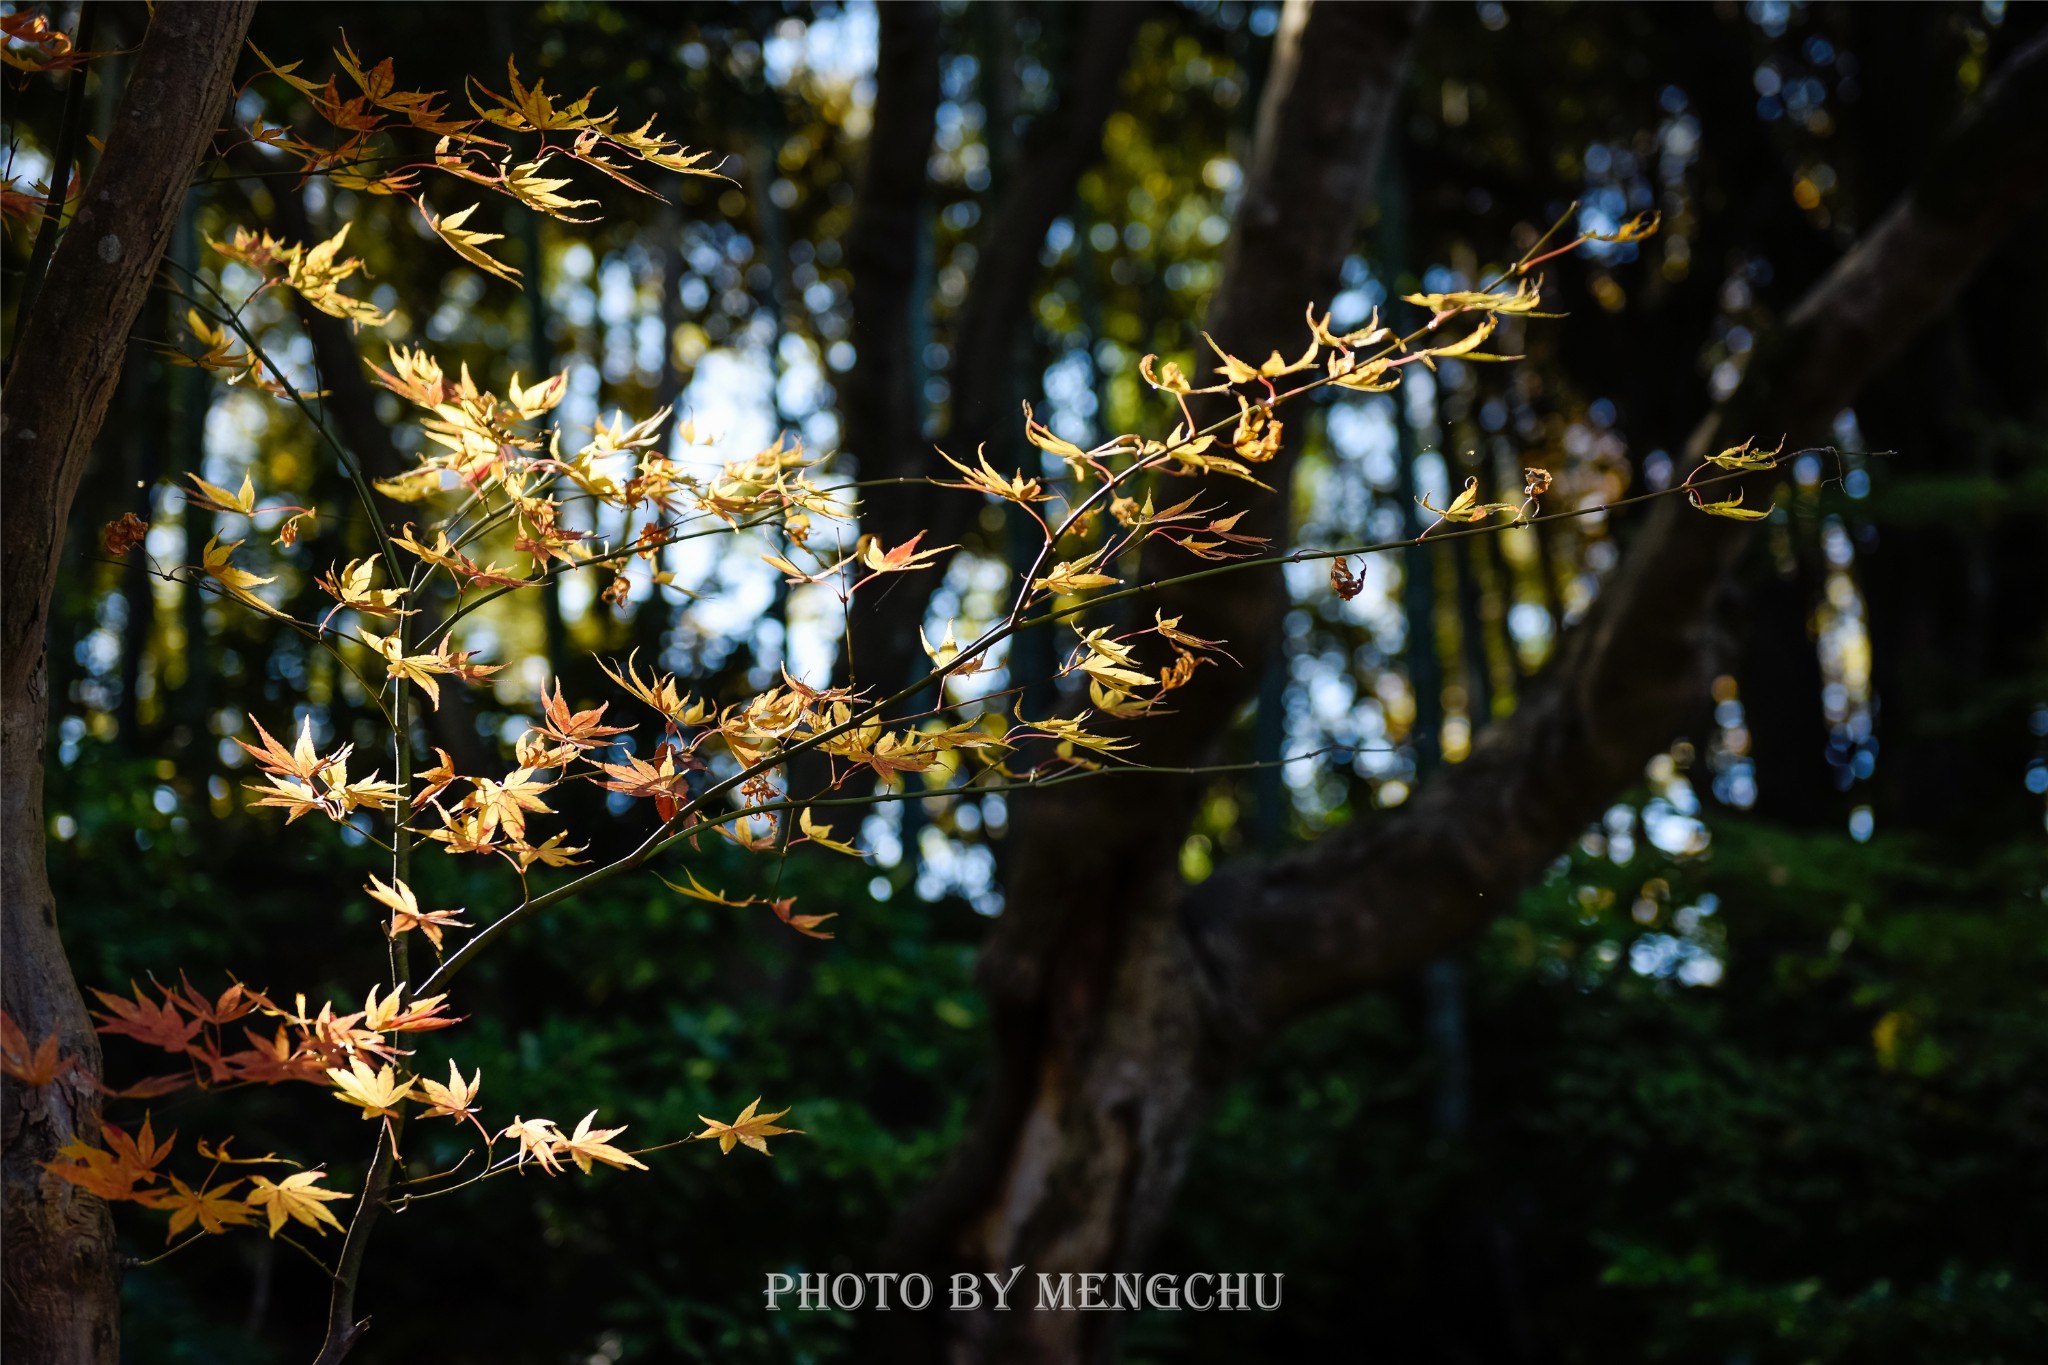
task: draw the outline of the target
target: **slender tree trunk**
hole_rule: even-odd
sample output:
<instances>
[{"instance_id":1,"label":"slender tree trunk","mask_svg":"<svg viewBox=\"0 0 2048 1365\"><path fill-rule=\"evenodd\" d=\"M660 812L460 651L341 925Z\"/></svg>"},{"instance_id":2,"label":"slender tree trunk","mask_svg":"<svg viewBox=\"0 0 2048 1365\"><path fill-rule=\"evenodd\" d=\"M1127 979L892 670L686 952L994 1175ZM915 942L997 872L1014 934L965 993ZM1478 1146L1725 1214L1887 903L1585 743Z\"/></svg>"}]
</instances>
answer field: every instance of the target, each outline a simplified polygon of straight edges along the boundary
<instances>
[{"instance_id":1,"label":"slender tree trunk","mask_svg":"<svg viewBox=\"0 0 2048 1365\"><path fill-rule=\"evenodd\" d=\"M898 1263L930 1271L1109 1272L1138 1269L1177 1192L1191 1140L1214 1093L1275 1029L1449 951L1485 925L1693 717L1727 645L1722 584L1757 534L1669 501L1654 511L1612 583L1508 718L1488 729L1465 762L1440 770L1397 815L1348 827L1288 856L1230 867L1193 889L1181 885L1174 857L1197 791L1169 778L1075 785L1015 804L1010 899L981 963L998 1046L992 1087L949 1171L904 1215L894 1250ZM1823 439L1835 414L1935 315L2048 180L2048 45L2023 52L1954 134L1930 175L1811 291L1753 363L1741 388L1691 435L1692 454L1759 432ZM1211 329L1232 349L1261 355L1346 249L1359 193L1344 180L1371 167L1362 151L1387 118L1405 44L1402 12L1378 6L1289 7L1245 202ZM1228 637L1243 669L1182 691L1177 715L1146 725L1147 758L1170 765L1198 759L1228 726L1276 642L1278 585L1249 573L1148 599L1201 635ZM934 1314L937 1353L960 1362L1105 1360L1118 1314L1015 1312ZM1240 524L1275 533L1284 505L1269 498ZM1173 565L1147 564L1153 582Z\"/></svg>"},{"instance_id":2,"label":"slender tree trunk","mask_svg":"<svg viewBox=\"0 0 2048 1365\"><path fill-rule=\"evenodd\" d=\"M126 344L196 168L221 111L254 1L158 4L98 166L52 259L33 313L23 322L0 417L1 569L5 616L0 626L0 724L5 726L0 778L0 926L4 926L4 966L0 980L6 1010L33 1042L55 1034L63 1052L91 1075L100 1066L97 1041L64 953L46 871L42 781L48 699L45 643L50 602L66 525L87 457L117 382ZM112 1227L105 1205L42 1169L66 1141L98 1137L98 1105L87 1076L73 1072L42 1088L7 1080L4 1090L4 1350L10 1360L47 1365L118 1359L118 1290Z\"/></svg>"},{"instance_id":3,"label":"slender tree trunk","mask_svg":"<svg viewBox=\"0 0 2048 1365\"><path fill-rule=\"evenodd\" d=\"M857 213L846 237L845 254L852 277L851 301L855 362L838 392L842 450L854 456L862 479L896 476L923 439L923 400L917 376L922 361L912 353L921 330L913 305L922 296L917 275L921 254L913 248L927 216L926 171L940 100L941 23L938 6L926 0L904 0L880 7L877 86ZM873 673L864 652L854 654L853 669L863 678L895 685L895 678ZM866 645L870 631L858 634L855 647ZM878 510L893 503L887 497L875 499Z\"/></svg>"},{"instance_id":4,"label":"slender tree trunk","mask_svg":"<svg viewBox=\"0 0 2048 1365\"><path fill-rule=\"evenodd\" d=\"M882 70L861 210L846 251L854 276L853 308L857 362L841 400L845 448L858 458L861 478L921 478L947 472L924 433L918 350L922 329L912 310L924 295L911 242L928 227L924 181L937 99L937 13L908 3L882 7ZM1038 118L988 214L968 295L953 319L948 415L938 444L961 458L1019 422L1015 368L1042 272L1038 258L1049 228L1072 205L1078 180L1100 157L1103 125L1116 106L1130 44L1149 8L1136 2L1075 7L1057 17L1074 29L1057 107ZM850 620L856 643L852 672L862 683L893 689L926 669L917 633L938 574L906 576L855 601ZM892 546L922 531L926 546L953 543L975 509L974 499L910 483L872 497L861 527Z\"/></svg>"}]
</instances>

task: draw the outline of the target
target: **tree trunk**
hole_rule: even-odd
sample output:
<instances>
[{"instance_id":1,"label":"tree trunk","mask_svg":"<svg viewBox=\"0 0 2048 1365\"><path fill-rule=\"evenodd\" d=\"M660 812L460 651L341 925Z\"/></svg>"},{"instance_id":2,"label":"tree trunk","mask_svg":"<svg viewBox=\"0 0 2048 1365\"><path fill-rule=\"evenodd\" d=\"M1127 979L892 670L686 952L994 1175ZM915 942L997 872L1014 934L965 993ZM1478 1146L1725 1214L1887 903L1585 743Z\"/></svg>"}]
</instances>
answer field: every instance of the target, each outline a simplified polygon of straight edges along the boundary
<instances>
[{"instance_id":1,"label":"tree trunk","mask_svg":"<svg viewBox=\"0 0 2048 1365\"><path fill-rule=\"evenodd\" d=\"M1178 927L1177 848L1199 790L1186 780L1139 777L1066 788L1060 797L1018 802L1008 903L981 966L998 1036L994 1079L970 1137L948 1172L898 1228L894 1258L924 1268L1005 1272L1022 1263L1027 1297L1033 1275L1137 1268L1171 1206L1194 1130L1233 1053L1212 1028L1208 975ZM1297 3L1284 10L1248 180L1209 329L1232 351L1259 356L1301 341L1305 303L1331 297L1370 188L1419 12L1418 7ZM1229 581L1231 589L1163 594L1157 606L1203 636L1227 639L1245 668L1215 671L1176 695L1175 715L1143 725L1147 761L1171 765L1202 751L1248 696L1277 647L1279 579L1256 573ZM1106 1361L1115 1350L1117 1314L949 1312L929 1320L949 1361ZM1283 535L1286 501L1277 495L1252 500L1240 529ZM1193 561L1147 563L1148 577L1167 577ZM1245 484L1203 492L1243 505ZM1287 456L1273 467L1283 488ZM1114 844L1101 831L1129 832Z\"/></svg>"},{"instance_id":2,"label":"tree trunk","mask_svg":"<svg viewBox=\"0 0 2048 1365\"><path fill-rule=\"evenodd\" d=\"M903 1218L893 1252L905 1268L1039 1273L1138 1270L1176 1194L1190 1142L1216 1089L1277 1028L1442 954L1479 930L1694 717L1728 642L1721 585L1758 533L1669 501L1659 504L1607 590L1506 720L1489 728L1466 761L1440 771L1397 816L1356 824L1290 855L1228 868L1195 888L1182 887L1175 857L1198 791L1185 780L1134 777L1065 787L1015 804L1010 899L981 963L998 1045L993 1086L950 1169ZM2019 56L1955 133L1929 176L1807 295L1776 340L1759 350L1742 386L1692 434L1691 455L1760 435L1824 439L1834 416L1951 297L2048 179L2048 49L2037 43ZM1342 259L1359 196L1346 178L1370 170L1371 135L1386 121L1405 43L1403 12L1381 7L1290 7L1248 191L1211 329L1231 350L1260 356ZM1280 586L1268 575L1249 573L1145 598L1201 635L1227 637L1242 667L1176 694L1177 715L1145 724L1146 760L1166 765L1201 758L1225 730L1277 644ZM1032 1313L1025 1285L1026 1312L934 1315L939 1348L953 1362L1104 1360L1119 1314ZM1285 527L1277 497L1252 507L1261 534ZM1772 487L1759 478L1748 500L1768 501ZM1148 562L1149 580L1184 566Z\"/></svg>"},{"instance_id":3,"label":"tree trunk","mask_svg":"<svg viewBox=\"0 0 2048 1365\"><path fill-rule=\"evenodd\" d=\"M226 97L254 0L227 3L159 3L100 160L50 264L33 313L21 323L0 419L4 530L0 530L5 618L0 628L0 725L4 725L3 839L0 843L0 926L4 926L4 1006L33 1043L55 1034L65 1055L91 1075L100 1067L97 1040L62 948L46 868L42 783L48 703L45 647L49 607L66 525L87 457L118 379L128 339ZM9 1079L4 1086L4 1323L0 1340L9 1359L48 1365L117 1360L118 1290L112 1226L104 1203L47 1174L42 1165L72 1138L98 1138L98 1102L86 1076L74 1072L36 1089Z\"/></svg>"}]
</instances>

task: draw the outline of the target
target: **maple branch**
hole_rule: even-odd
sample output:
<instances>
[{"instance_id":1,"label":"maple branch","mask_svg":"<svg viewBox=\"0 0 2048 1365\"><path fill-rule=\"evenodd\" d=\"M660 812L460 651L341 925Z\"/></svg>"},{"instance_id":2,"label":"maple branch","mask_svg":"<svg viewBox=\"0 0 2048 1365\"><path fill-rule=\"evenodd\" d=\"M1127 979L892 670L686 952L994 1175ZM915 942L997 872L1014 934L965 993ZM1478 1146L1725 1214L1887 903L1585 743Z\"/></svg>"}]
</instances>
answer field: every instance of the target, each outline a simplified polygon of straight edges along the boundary
<instances>
[{"instance_id":1,"label":"maple branch","mask_svg":"<svg viewBox=\"0 0 2048 1365\"><path fill-rule=\"evenodd\" d=\"M370 1325L370 1319L355 1319L355 1299L371 1234L380 1214L387 1206L385 1197L406 1119L403 1112L379 1125L377 1145L356 1210L349 1222L340 1258L334 1270L326 1337L313 1365L339 1365Z\"/></svg>"},{"instance_id":2,"label":"maple branch","mask_svg":"<svg viewBox=\"0 0 2048 1365\"><path fill-rule=\"evenodd\" d=\"M1422 546L1421 536L1333 549L1308 549L1235 561L1110 592L1027 618L1006 620L902 690L852 714L844 723L816 732L715 783L689 801L630 853L537 897L531 896L480 930L440 963L417 993L424 995L446 990L452 979L505 930L529 915L572 898L639 867L707 825L804 806L879 804L887 801L944 796L948 791L826 799L814 797L752 807L714 817L703 816L708 804L748 781L887 713L888 709L962 670L972 660L1021 630L1056 623L1109 602L1139 597L1238 572L1320 560L1377 554ZM1497 524L1471 526L1439 536L1436 543L1599 514L1634 505L1671 500L1698 488L1750 477L1738 471L1625 498ZM1186 775L1254 770L1268 764L1231 765L1131 765L1097 770L1135 775ZM1064 785L1071 777L971 789L996 792L1029 790ZM981 697L940 704L932 713L980 703ZM1795 451L1774 457L1780 465L1810 451Z\"/></svg>"},{"instance_id":3,"label":"maple branch","mask_svg":"<svg viewBox=\"0 0 2048 1365\"><path fill-rule=\"evenodd\" d=\"M340 1261L334 1275L326 1338L314 1365L338 1365L368 1328L368 1320L354 1321L354 1301L368 1242L382 1208L404 1122L403 1114L380 1131L361 1198L349 1224ZM369 480L357 455L334 434L322 413L313 410L218 289L197 272L179 267L180 273L206 290L227 313L222 320L271 374L282 391L336 455L350 479L374 533L393 583L406 582L394 543L382 521ZM393 690L388 716L393 735L395 782L401 797L393 816L392 864L397 883L410 881L413 834L406 822L404 796L412 787L413 759L408 717L410 690L400 680ZM391 983L402 987L409 978L409 944L405 935L388 936L391 959ZM394 620L393 635L402 658L407 643L406 616Z\"/></svg>"},{"instance_id":4,"label":"maple branch","mask_svg":"<svg viewBox=\"0 0 2048 1365\"><path fill-rule=\"evenodd\" d=\"M383 689L367 680L326 636L330 635L368 645L353 634L342 630L326 630L280 612L270 615L325 651L354 679L389 725L393 724L391 713L384 705L381 693ZM204 573L193 576L180 576L187 567L166 571L152 564L143 569L148 576L208 594L224 604L237 601ZM93 556L97 562L125 564L125 560Z\"/></svg>"},{"instance_id":5,"label":"maple branch","mask_svg":"<svg viewBox=\"0 0 2048 1365\"><path fill-rule=\"evenodd\" d=\"M157 1265L205 1238L208 1234L203 1229L194 1232L184 1240L173 1245L166 1250L154 1256L142 1259L124 1258L123 1269L137 1269L151 1267Z\"/></svg>"},{"instance_id":6,"label":"maple branch","mask_svg":"<svg viewBox=\"0 0 2048 1365\"><path fill-rule=\"evenodd\" d=\"M1047 529L1046 541L1032 570L1026 573L1017 598L1006 620L988 630L950 662L930 672L907 689L859 711L840 727L817 733L747 767L686 804L671 821L623 859L538 898L530 897L467 944L433 974L429 982L445 982L507 923L637 865L672 844L678 835L663 836L665 831L699 816L707 803L740 784L879 715L924 686L957 672L1018 630L1065 619L1104 604L1235 570L1340 555L1375 553L1410 543L1405 541L1334 551L1299 551L1289 555L1259 557L1224 566L1155 580L1121 592L1101 594L1026 620L1022 613L1035 591L1032 576L1060 537L1100 502L1137 474L1156 467L1197 441L1221 432L1236 418L1227 417L1144 454L1120 472L1111 473L1100 459L1126 448L1124 437L1105 444L1088 457L1103 481L1070 510L1058 532ZM343 459L362 489L360 466L286 380L278 364L264 351L231 307L224 320L278 382L281 391L298 406ZM1379 357L1408 352L1424 336L1458 315L1488 311L1482 306L1461 305L1438 310L1426 324L1382 347ZM444 632L467 612L515 588L533 585L581 565L568 565L519 584L508 584L458 608L439 628ZM1333 373L1277 394L1267 382L1264 408L1269 411L1343 378ZM407 876L410 829L400 817L396 822L399 834L393 845L395 873L402 881ZM401 748L401 791L409 791L411 782L405 759L402 714L395 711L392 717ZM406 979L403 938L393 937L393 980ZM1489 284L1487 289L1526 268L1530 255L1556 232L1563 219L1528 254ZM467 541L511 515L510 509L501 509L464 535ZM647 547L635 544L585 563L624 558L643 551ZM721 526L703 531L675 533L658 543L667 544L693 535L721 533L728 528ZM197 280L225 308L227 302L209 282ZM408 694L402 684L394 690L394 702L401 702ZM378 528L387 555L395 555L392 543ZM759 525L773 519L772 513L740 525ZM1403 361L1427 358L1427 352L1403 355ZM406 581L394 563L391 570L394 581ZM365 510L374 516L376 511L364 493ZM1586 507L1569 515L1584 515L1600 509ZM1502 528L1474 527L1468 535ZM1147 771L1135 764L1121 771Z\"/></svg>"},{"instance_id":7,"label":"maple branch","mask_svg":"<svg viewBox=\"0 0 2048 1365\"><path fill-rule=\"evenodd\" d=\"M445 633L471 612L509 593L544 584L582 568L615 563L643 553L696 539L773 526L785 516L787 509L777 509L749 519L728 523L706 513L706 518L714 523L686 531L681 530L652 542L627 544L618 549L550 568L520 584L492 587L472 598L467 598L428 635L433 636ZM887 478L876 480L856 480L820 488L821 493L835 493L851 489L926 483L924 478Z\"/></svg>"},{"instance_id":8,"label":"maple branch","mask_svg":"<svg viewBox=\"0 0 2048 1365\"><path fill-rule=\"evenodd\" d=\"M310 406L221 292L198 272L171 261L172 268L207 291L226 312L214 316L234 331L253 357L269 371L283 393L333 451L349 477L380 548L387 570L395 584L406 581L394 542L383 522L370 481L357 454L331 431L324 414ZM401 794L412 790L413 757L409 718L411 697L402 680L396 681L387 715L393 734L394 780ZM413 835L404 818L402 809L393 816L393 876L402 883L410 880ZM400 986L408 980L410 944L403 934L389 937L391 984ZM400 657L404 657L408 640L408 616L395 616L391 633Z\"/></svg>"},{"instance_id":9,"label":"maple branch","mask_svg":"<svg viewBox=\"0 0 2048 1365\"><path fill-rule=\"evenodd\" d=\"M1158 466L1195 443L1217 434L1237 419L1228 416L1146 453L1121 472L1111 473L1099 460L1126 447L1121 437L1104 444L1089 455L1090 463L1102 476L1102 482L1071 510L1057 533L1047 529L1047 538L1032 569L1025 574L1016 602L1004 623L987 631L950 663L926 675L910 687L851 717L843 726L810 737L748 767L684 806L669 825L695 817L706 802L723 794L726 790L824 743L876 716L930 683L943 680L986 652L988 648L1027 626L1063 619L1105 602L1175 584L1215 575L1217 570L1200 571L1150 583L1121 593L1103 594L1025 623L1021 613L1035 591L1032 578L1058 539L1095 506L1136 474ZM299 407L348 464L360 490L363 486L358 464L350 460L349 454L288 382L276 362L265 353L239 317L238 310L231 309L224 320L275 377L282 392ZM1429 321L1406 336L1387 342L1373 359L1404 353L1402 362L1428 359L1427 351L1405 354L1425 335L1439 329L1448 320L1467 313L1489 311L1481 305L1462 305L1439 309ZM664 846L658 832L613 867L599 869L543 898L543 904L639 864ZM1269 411L1343 378L1333 373L1277 394L1269 381L1265 385L1268 396L1263 406ZM410 830L401 819L395 821L394 861L396 875L403 881L409 869ZM1514 267L1500 273L1481 290L1482 294L1527 267L1529 257L1562 226L1563 217ZM409 750L403 739L402 712L394 712L394 722L400 733L400 790L410 790ZM443 623L443 631L468 610L507 591L545 581L555 570L530 582L507 585L470 606L461 608ZM405 958L407 946L401 938L392 938L393 981L402 981L406 977ZM443 980L458 961L466 961L466 954L479 950L482 944L473 939L434 975L433 980ZM393 581L406 581L395 562L395 548L379 526L378 530L390 563ZM495 522L509 518L512 509L502 507L464 537L471 540ZM530 900L503 918L499 924L539 905ZM212 285L202 279L198 281L226 308L226 301ZM1240 568L1289 560L1283 558L1250 560ZM402 684L395 689L394 701L401 704L408 693ZM639 547L629 547L606 558L629 556L639 552ZM397 631L403 655L404 618L400 617ZM375 511L364 491L365 510L374 516ZM1561 251L1571 249L1586 240L1583 236Z\"/></svg>"},{"instance_id":10,"label":"maple branch","mask_svg":"<svg viewBox=\"0 0 2048 1365\"><path fill-rule=\"evenodd\" d=\"M1303 549L1267 556L1253 556L1120 589L1104 591L1087 600L1018 621L1020 629L1066 619L1099 605L1147 596L1247 570L1421 548L1460 539L1505 533L1548 523L1600 515L1639 504L1678 500L1698 489L1751 479L1755 471L1741 471L1694 479L1688 483L1612 500L1497 523L1477 524L1431 536L1434 526L1413 537L1335 548ZM1816 447L1785 453L1771 469L1780 468L1802 455L1823 452L1878 455L1892 452L1836 452L1834 446ZM982 646L963 647L962 655Z\"/></svg>"},{"instance_id":11,"label":"maple branch","mask_svg":"<svg viewBox=\"0 0 2048 1365\"><path fill-rule=\"evenodd\" d=\"M376 503L366 471L354 450L334 434L323 414L312 407L242 320L239 310L201 273L173 260L164 262L189 281L205 289L221 309L201 309L207 315L234 331L252 356L261 362L279 387L279 394L298 409L318 436L331 448L349 477L394 582L405 582L403 567Z\"/></svg>"}]
</instances>

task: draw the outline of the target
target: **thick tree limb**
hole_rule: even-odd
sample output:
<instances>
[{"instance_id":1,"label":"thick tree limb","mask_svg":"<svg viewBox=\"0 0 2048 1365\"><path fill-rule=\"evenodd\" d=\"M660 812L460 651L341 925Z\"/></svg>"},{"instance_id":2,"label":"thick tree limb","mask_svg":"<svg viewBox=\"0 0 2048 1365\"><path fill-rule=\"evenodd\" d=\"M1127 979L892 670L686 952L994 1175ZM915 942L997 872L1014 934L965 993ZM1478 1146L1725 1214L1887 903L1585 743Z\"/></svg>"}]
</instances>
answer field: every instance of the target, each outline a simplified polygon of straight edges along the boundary
<instances>
[{"instance_id":1,"label":"thick tree limb","mask_svg":"<svg viewBox=\"0 0 2048 1365\"><path fill-rule=\"evenodd\" d=\"M57 246L33 313L25 321L0 408L0 591L6 611L0 630L1 810L6 831L0 857L0 923L4 927L3 1003L32 1040L56 1033L64 1053L97 1072L98 1044L62 948L45 863L42 779L48 702L45 641L51 594L74 497L125 357L126 345L196 169L223 108L254 0L158 4L97 167L70 226ZM41 1170L65 1141L98 1134L98 1104L83 1075L35 1089L6 1082L4 1126L5 1352L11 1360L112 1363L118 1356L118 1305L111 1224L103 1204Z\"/></svg>"},{"instance_id":2,"label":"thick tree limb","mask_svg":"<svg viewBox=\"0 0 2048 1365\"><path fill-rule=\"evenodd\" d=\"M1440 773L1396 818L1355 826L1270 865L1229 870L1190 895L1187 930L1221 986L1224 1006L1235 1025L1259 1033L1444 951L1510 905L1512 897L1696 715L1728 643L1715 609L1722 584L1757 532L1671 502L1660 503L1588 617L1565 638L1555 661L1512 717L1488 730L1465 762ZM1739 389L1693 433L1686 452L1693 459L1753 435L1769 445L1786 432L1795 446L1825 441L1834 418L1948 303L1986 254L2048 185L2048 40L2038 40L2015 57L1952 135L1921 182L1796 306L1781 334L1756 356ZM1771 495L1760 479L1747 495L1758 506Z\"/></svg>"}]
</instances>

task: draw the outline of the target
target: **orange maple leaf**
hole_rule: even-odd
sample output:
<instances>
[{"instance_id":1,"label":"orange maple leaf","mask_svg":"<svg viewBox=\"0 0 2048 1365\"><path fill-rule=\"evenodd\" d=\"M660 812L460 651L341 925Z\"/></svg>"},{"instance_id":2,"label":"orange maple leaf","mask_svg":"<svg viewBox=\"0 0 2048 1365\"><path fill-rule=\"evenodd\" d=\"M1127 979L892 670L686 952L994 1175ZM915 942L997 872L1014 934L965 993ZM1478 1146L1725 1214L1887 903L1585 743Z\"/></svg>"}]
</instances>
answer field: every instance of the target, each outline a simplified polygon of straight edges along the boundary
<instances>
[{"instance_id":1,"label":"orange maple leaf","mask_svg":"<svg viewBox=\"0 0 2048 1365\"><path fill-rule=\"evenodd\" d=\"M159 1005L143 999L139 987L130 982L134 997L132 1002L96 989L92 992L108 1007L109 1013L97 1014L104 1021L96 1031L111 1035L126 1035L171 1052L185 1052L203 1027L202 1022L196 1019L188 1021L179 1013L174 1000L168 997Z\"/></svg>"},{"instance_id":2,"label":"orange maple leaf","mask_svg":"<svg viewBox=\"0 0 2048 1365\"><path fill-rule=\"evenodd\" d=\"M238 1178L220 1186L194 1189L176 1176L171 1176L172 1189L144 1196L139 1200L149 1207L172 1213L167 1240L173 1240L196 1220L204 1234L222 1234L229 1226L246 1224L254 1220L254 1210L240 1198L231 1196L228 1192L243 1182Z\"/></svg>"},{"instance_id":3,"label":"orange maple leaf","mask_svg":"<svg viewBox=\"0 0 2048 1365\"><path fill-rule=\"evenodd\" d=\"M802 914L791 914L796 898L793 896L764 902L781 921L803 935L821 940L831 940L835 934L819 930L818 926L830 919L837 917L836 912L820 915Z\"/></svg>"},{"instance_id":4,"label":"orange maple leaf","mask_svg":"<svg viewBox=\"0 0 2048 1365\"><path fill-rule=\"evenodd\" d=\"M58 1038L54 1031L39 1044L31 1046L24 1032L8 1014L0 1010L0 1072L36 1088L52 1083L73 1065L69 1059L60 1060Z\"/></svg>"},{"instance_id":5,"label":"orange maple leaf","mask_svg":"<svg viewBox=\"0 0 2048 1365\"><path fill-rule=\"evenodd\" d=\"M876 575L931 567L930 560L946 551L958 547L953 544L923 551L917 548L925 532L921 531L893 549L884 550L879 541L871 535L862 537L857 552L860 559Z\"/></svg>"}]
</instances>

